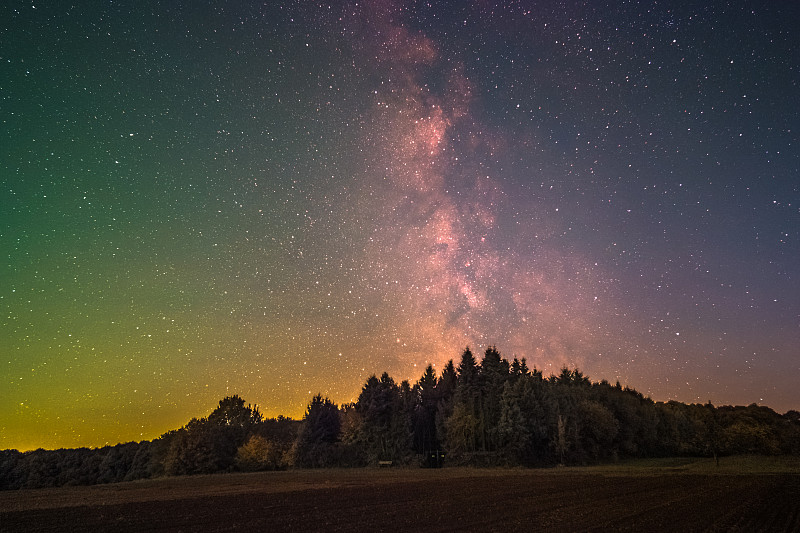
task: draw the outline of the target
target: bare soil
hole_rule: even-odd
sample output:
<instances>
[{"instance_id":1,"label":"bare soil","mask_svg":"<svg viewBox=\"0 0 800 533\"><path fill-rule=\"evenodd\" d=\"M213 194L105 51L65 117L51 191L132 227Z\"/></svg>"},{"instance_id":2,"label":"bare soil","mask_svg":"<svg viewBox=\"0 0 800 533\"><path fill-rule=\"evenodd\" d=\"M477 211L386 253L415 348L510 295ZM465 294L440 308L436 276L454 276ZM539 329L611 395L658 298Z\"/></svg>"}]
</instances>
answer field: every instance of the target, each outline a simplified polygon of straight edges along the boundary
<instances>
[{"instance_id":1,"label":"bare soil","mask_svg":"<svg viewBox=\"0 0 800 533\"><path fill-rule=\"evenodd\" d=\"M261 531L348 531L682 531L800 531L800 475L795 471L744 471L660 465L656 467L584 468L525 470L447 468L439 470L405 469L395 468L272 472L159 479L100 486L0 492L0 531Z\"/></svg>"}]
</instances>

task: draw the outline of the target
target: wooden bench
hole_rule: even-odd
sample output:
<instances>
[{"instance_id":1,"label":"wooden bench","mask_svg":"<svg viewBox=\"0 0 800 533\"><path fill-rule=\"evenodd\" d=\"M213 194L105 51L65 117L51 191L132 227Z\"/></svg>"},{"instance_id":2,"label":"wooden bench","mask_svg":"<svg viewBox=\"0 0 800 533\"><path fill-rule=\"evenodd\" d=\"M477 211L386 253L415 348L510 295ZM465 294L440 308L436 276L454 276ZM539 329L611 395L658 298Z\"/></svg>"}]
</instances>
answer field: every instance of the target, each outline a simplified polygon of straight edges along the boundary
<instances>
[{"instance_id":1,"label":"wooden bench","mask_svg":"<svg viewBox=\"0 0 800 533\"><path fill-rule=\"evenodd\" d=\"M378 461L378 466L381 467L388 467L392 466L393 462L390 460L380 460L382 461Z\"/></svg>"}]
</instances>

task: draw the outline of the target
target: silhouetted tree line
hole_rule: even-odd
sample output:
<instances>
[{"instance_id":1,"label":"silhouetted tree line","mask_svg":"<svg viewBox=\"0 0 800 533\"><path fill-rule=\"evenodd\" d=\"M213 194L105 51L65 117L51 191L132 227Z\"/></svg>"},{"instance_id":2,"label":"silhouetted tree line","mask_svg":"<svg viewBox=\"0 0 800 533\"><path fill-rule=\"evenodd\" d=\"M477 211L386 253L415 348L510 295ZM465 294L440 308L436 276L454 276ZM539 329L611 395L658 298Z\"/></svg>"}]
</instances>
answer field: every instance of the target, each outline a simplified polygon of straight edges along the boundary
<instances>
[{"instance_id":1,"label":"silhouetted tree line","mask_svg":"<svg viewBox=\"0 0 800 533\"><path fill-rule=\"evenodd\" d=\"M0 451L0 489L105 483L163 476L238 471L272 470L293 467L363 466L390 461L394 464L438 466L444 456L447 464L546 466L560 464L583 464L637 457L714 456L737 454L800 454L800 413L794 410L781 415L766 406L722 406L655 402L633 389L604 381L592 382L578 370L562 369L559 374L546 377L535 368L529 369L525 359L508 361L493 347L488 347L480 364L467 347L457 366L450 360L438 376L431 365L413 386L407 380L398 384L386 373L368 378L356 402L339 406L318 394L311 400L301 422L286 418L264 419L257 408L246 404L239 396L225 397L208 417L195 420L152 441L134 442L94 449L37 450L24 453L13 450Z\"/></svg>"},{"instance_id":2,"label":"silhouetted tree line","mask_svg":"<svg viewBox=\"0 0 800 533\"><path fill-rule=\"evenodd\" d=\"M256 407L248 405L238 396L229 396L220 401L218 406L207 418L193 419L181 429L170 431L153 441L132 442L93 449L86 448L50 450L40 449L23 453L16 450L0 450L0 489L29 488L108 483L165 476L211 473L239 470L243 471L277 469L286 467L284 457L294 444L301 422L286 418L264 419Z\"/></svg>"}]
</instances>

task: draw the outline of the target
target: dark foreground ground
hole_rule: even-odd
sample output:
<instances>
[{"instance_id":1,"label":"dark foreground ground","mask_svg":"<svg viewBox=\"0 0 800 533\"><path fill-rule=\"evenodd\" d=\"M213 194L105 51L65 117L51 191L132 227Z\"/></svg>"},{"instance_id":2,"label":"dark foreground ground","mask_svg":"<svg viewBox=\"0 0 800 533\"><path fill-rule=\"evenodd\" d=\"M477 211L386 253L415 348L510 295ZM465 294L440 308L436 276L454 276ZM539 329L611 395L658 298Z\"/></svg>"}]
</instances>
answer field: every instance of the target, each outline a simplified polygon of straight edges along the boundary
<instances>
[{"instance_id":1,"label":"dark foreground ground","mask_svg":"<svg viewBox=\"0 0 800 533\"><path fill-rule=\"evenodd\" d=\"M461 469L375 469L296 471L173 478L101 486L0 492L0 531L304 531L506 531L800 531L800 474L797 469L738 463L716 467L707 463L674 461L594 468L563 468L543 470Z\"/></svg>"}]
</instances>

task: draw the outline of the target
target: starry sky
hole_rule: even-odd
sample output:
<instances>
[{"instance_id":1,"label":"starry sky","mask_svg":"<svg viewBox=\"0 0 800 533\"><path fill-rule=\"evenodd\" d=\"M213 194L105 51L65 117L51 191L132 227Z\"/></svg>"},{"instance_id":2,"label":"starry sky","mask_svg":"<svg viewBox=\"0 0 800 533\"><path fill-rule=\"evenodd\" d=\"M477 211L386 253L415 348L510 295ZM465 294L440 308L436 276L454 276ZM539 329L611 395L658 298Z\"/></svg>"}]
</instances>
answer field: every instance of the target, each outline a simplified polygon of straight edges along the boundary
<instances>
[{"instance_id":1,"label":"starry sky","mask_svg":"<svg viewBox=\"0 0 800 533\"><path fill-rule=\"evenodd\" d=\"M798 149L800 57L798 2L395 1L291 2L201 1L8 1L0 11L0 448L99 446L154 437L211 411L225 395L239 394L269 416L299 416L317 391L338 403L354 401L368 375L388 371L395 379L416 381L430 362L438 369L469 345L477 354L493 343L505 358L524 357L548 376L567 364L591 377L629 385L655 400L768 405L780 412L800 408L800 153Z\"/></svg>"}]
</instances>

